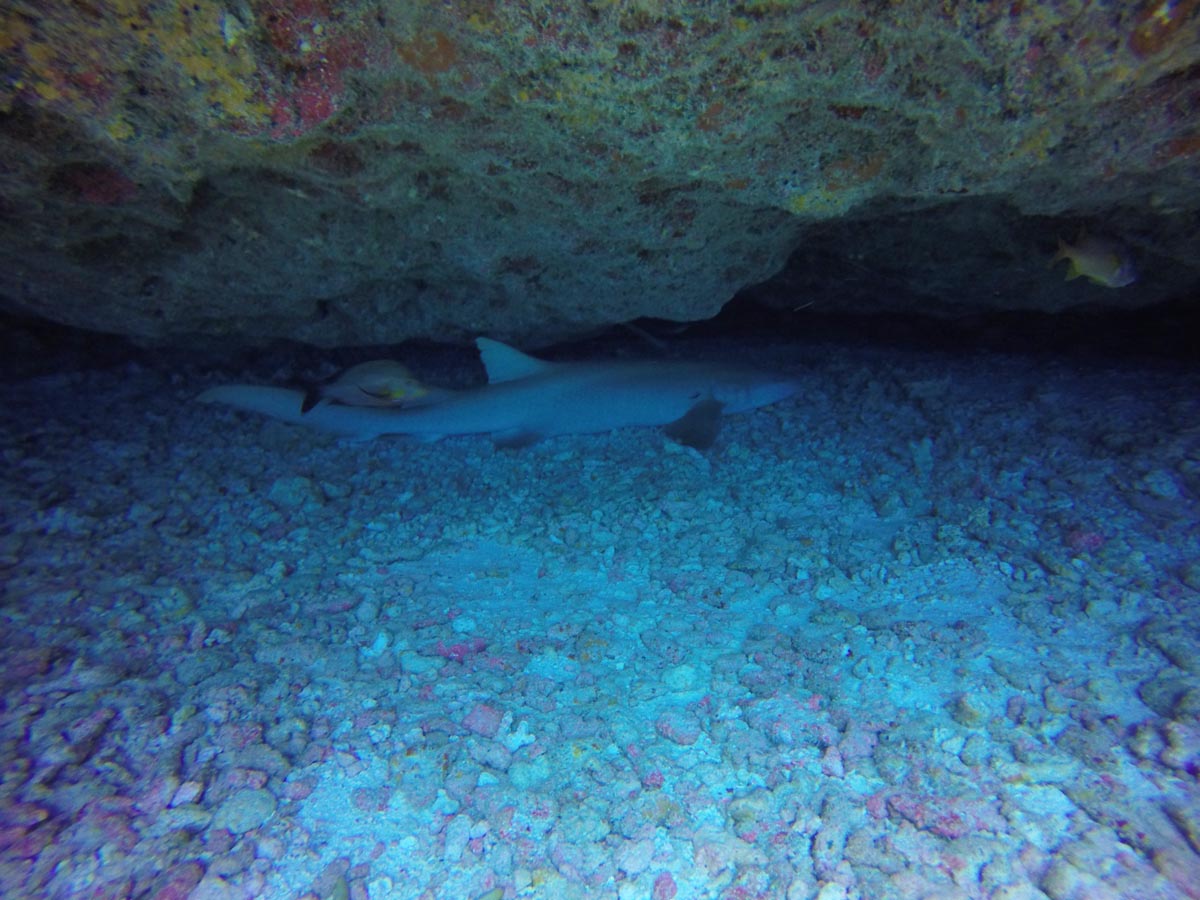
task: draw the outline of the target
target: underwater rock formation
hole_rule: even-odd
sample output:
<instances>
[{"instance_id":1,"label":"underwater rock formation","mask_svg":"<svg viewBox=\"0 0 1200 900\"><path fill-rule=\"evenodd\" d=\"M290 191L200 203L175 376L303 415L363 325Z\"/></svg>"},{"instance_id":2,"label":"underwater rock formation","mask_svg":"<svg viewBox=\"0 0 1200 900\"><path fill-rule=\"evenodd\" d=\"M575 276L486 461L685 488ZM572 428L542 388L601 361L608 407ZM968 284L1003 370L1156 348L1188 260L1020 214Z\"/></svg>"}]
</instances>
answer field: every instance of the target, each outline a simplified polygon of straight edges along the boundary
<instances>
[{"instance_id":1,"label":"underwater rock formation","mask_svg":"<svg viewBox=\"0 0 1200 900\"><path fill-rule=\"evenodd\" d=\"M0 12L0 44L7 72L0 91L0 305L9 310L160 343L205 334L253 343L283 336L325 346L481 335L538 343L647 315L686 321L713 315L735 292L786 271L769 300L786 308L1051 309L1090 303L1141 305L1184 295L1200 283L1200 238L1192 224L1200 199L1200 0L1172 4L861 2L613 2L572 5L451 0L437 4L311 0L197 0L191 3L51 0ZM1059 238L1071 240L1083 228L1128 246L1144 277L1119 291L1082 281L1066 286L1047 266Z\"/></svg>"}]
</instances>

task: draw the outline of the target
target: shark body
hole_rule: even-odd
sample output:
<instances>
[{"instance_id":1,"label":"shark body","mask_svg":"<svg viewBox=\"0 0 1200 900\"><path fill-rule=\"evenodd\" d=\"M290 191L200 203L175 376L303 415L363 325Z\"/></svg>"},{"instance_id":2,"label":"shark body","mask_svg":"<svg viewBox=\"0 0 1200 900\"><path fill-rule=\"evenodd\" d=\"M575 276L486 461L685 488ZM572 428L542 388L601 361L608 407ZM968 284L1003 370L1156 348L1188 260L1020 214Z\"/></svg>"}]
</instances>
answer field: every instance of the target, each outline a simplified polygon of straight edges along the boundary
<instances>
[{"instance_id":1,"label":"shark body","mask_svg":"<svg viewBox=\"0 0 1200 900\"><path fill-rule=\"evenodd\" d=\"M453 435L488 434L501 446L520 446L550 436L601 432L629 426L664 426L671 437L690 446L708 447L716 436L720 416L750 410L777 402L795 393L799 386L791 379L746 368L671 361L547 363L499 342L480 337L477 342L488 376L488 385L457 391L435 391L429 403L395 408L348 406L325 402L303 413L304 391L257 385L225 385L205 391L198 400L217 403L362 439L391 434L408 434L431 440Z\"/></svg>"}]
</instances>

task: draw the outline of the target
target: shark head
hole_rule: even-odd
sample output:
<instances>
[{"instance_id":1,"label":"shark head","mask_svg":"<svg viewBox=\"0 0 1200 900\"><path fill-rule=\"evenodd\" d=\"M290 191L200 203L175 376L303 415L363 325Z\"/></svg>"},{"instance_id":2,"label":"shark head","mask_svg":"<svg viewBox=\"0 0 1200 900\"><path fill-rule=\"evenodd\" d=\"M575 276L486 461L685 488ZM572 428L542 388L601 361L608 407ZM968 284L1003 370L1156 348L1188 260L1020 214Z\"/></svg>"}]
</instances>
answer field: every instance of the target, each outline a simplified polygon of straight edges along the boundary
<instances>
[{"instance_id":1,"label":"shark head","mask_svg":"<svg viewBox=\"0 0 1200 900\"><path fill-rule=\"evenodd\" d=\"M737 413L773 404L799 392L799 383L795 380L771 373L748 370L731 370L727 372L714 372L711 396L721 404L725 413Z\"/></svg>"}]
</instances>

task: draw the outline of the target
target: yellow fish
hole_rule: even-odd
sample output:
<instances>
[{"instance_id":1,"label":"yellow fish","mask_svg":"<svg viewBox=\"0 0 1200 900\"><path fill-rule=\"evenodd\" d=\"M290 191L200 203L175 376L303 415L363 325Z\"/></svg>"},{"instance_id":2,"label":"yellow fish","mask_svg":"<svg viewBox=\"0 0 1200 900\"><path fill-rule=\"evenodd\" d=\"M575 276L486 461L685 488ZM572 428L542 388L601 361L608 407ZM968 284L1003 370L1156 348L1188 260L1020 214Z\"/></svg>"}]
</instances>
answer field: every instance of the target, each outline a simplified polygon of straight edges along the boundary
<instances>
[{"instance_id":1,"label":"yellow fish","mask_svg":"<svg viewBox=\"0 0 1200 900\"><path fill-rule=\"evenodd\" d=\"M1082 234L1073 245L1058 239L1058 250L1050 262L1051 267L1063 259L1069 262L1066 280L1071 280L1081 276L1103 286L1115 288L1126 286L1137 280L1137 273L1127 248L1114 240Z\"/></svg>"},{"instance_id":2,"label":"yellow fish","mask_svg":"<svg viewBox=\"0 0 1200 900\"><path fill-rule=\"evenodd\" d=\"M307 391L301 406L301 412L306 413L323 400L351 406L372 406L376 407L417 405L430 393L429 389L414 377L406 367L394 360L374 360L359 364L347 369L330 382Z\"/></svg>"}]
</instances>

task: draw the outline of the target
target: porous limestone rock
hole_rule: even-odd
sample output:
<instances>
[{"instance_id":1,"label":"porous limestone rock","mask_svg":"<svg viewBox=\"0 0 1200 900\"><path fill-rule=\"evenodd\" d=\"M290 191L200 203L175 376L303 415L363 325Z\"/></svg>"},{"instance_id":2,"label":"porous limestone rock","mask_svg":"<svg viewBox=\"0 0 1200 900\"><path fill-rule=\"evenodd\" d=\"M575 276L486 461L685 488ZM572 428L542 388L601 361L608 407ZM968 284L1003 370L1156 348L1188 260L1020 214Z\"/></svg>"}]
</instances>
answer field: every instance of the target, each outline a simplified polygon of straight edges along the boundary
<instances>
[{"instance_id":1,"label":"porous limestone rock","mask_svg":"<svg viewBox=\"0 0 1200 900\"><path fill-rule=\"evenodd\" d=\"M322 345L386 343L417 337L457 340L481 333L539 343L645 315L684 320L711 316L737 291L789 268L765 297L785 308L1054 309L1089 303L1143 305L1195 290L1200 241L1192 222L1200 200L1200 0L1100 4L1078 1L933 3L916 0L818 2L619 0L589 3L360 0L45 1L0 9L0 306L70 324L165 343L201 333L251 343L282 336ZM1082 225L1128 244L1144 276L1120 290L1063 279L1045 267L1059 236L1070 239Z\"/></svg>"}]
</instances>

